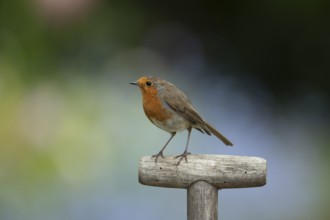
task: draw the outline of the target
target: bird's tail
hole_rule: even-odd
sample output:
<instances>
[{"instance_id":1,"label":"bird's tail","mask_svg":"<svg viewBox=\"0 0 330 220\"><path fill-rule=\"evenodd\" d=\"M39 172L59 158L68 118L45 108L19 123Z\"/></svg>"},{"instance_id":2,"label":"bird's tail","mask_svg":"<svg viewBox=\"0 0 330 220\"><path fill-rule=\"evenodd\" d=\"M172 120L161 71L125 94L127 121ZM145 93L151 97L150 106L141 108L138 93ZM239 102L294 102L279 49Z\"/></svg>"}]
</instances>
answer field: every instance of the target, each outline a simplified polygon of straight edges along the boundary
<instances>
[{"instance_id":1,"label":"bird's tail","mask_svg":"<svg viewBox=\"0 0 330 220\"><path fill-rule=\"evenodd\" d=\"M231 142L219 132L208 123L204 121L205 123L205 124L210 132L217 137L222 141L223 141L224 144L228 146L233 146L232 142Z\"/></svg>"}]
</instances>

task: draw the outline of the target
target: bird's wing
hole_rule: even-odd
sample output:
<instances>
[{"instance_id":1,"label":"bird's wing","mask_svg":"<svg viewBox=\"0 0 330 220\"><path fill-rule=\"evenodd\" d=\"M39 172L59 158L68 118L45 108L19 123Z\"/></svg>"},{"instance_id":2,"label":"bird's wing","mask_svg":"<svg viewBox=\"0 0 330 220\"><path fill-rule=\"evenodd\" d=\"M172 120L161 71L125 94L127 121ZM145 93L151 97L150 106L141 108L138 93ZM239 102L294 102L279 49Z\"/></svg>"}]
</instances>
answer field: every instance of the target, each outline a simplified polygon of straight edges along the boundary
<instances>
[{"instance_id":1,"label":"bird's wing","mask_svg":"<svg viewBox=\"0 0 330 220\"><path fill-rule=\"evenodd\" d=\"M193 124L197 125L198 127L196 128L199 128L206 132L206 133L210 135L210 133L207 127L207 126L202 118L197 112L192 105L190 101L184 93L180 90L173 86L174 87L170 88L171 92L168 91L163 93L162 94L160 98L173 110L188 120Z\"/></svg>"}]
</instances>

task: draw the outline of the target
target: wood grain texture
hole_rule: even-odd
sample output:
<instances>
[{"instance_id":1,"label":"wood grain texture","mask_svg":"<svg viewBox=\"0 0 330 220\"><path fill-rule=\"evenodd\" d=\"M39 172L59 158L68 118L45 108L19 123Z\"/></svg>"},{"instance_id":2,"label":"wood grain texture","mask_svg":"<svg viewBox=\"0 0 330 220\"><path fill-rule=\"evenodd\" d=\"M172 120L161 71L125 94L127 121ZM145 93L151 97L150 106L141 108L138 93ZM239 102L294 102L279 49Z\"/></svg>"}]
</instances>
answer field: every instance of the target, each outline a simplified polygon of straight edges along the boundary
<instances>
[{"instance_id":1,"label":"wood grain texture","mask_svg":"<svg viewBox=\"0 0 330 220\"><path fill-rule=\"evenodd\" d=\"M218 220L218 189L212 185L204 181L198 181L193 184L188 188L187 193L187 210L188 220Z\"/></svg>"},{"instance_id":2,"label":"wood grain texture","mask_svg":"<svg viewBox=\"0 0 330 220\"><path fill-rule=\"evenodd\" d=\"M159 158L157 163L155 163L155 159L150 156L141 157L139 164L139 181L141 184L160 187L183 188L189 188L190 185L198 181L206 181L218 189L225 188L233 188L256 187L266 185L266 160L259 157L242 156L222 155L188 155L188 162L182 161L180 165L176 166L178 160L171 156L164 158Z\"/></svg>"}]
</instances>

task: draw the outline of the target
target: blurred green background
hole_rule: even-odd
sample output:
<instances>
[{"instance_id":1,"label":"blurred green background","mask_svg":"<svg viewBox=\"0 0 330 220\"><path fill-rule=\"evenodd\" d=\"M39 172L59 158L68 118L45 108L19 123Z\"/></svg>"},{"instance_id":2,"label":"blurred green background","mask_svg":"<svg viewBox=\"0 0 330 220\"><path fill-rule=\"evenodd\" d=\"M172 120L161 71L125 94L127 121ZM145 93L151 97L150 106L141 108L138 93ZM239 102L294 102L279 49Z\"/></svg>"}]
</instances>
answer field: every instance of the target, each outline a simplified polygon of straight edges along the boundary
<instances>
[{"instance_id":1,"label":"blurred green background","mask_svg":"<svg viewBox=\"0 0 330 220\"><path fill-rule=\"evenodd\" d=\"M138 89L128 84L143 75L155 75L169 80L186 92L200 113L234 143L235 148L227 148L215 138L193 132L189 151L196 153L245 155L265 157L269 163L267 185L261 188L225 190L219 192L219 219L330 219L329 137L330 51L329 12L326 1L288 1L274 0L257 2L245 1L185 1L109 0L44 0L12 1L0 0L0 220L117 219L186 219L186 194L184 190L155 188L139 185L137 178L138 161L140 157L157 153L169 137L167 133L153 126L144 115L141 105L141 96ZM178 154L183 151L186 138L186 131L174 138L164 154Z\"/></svg>"}]
</instances>

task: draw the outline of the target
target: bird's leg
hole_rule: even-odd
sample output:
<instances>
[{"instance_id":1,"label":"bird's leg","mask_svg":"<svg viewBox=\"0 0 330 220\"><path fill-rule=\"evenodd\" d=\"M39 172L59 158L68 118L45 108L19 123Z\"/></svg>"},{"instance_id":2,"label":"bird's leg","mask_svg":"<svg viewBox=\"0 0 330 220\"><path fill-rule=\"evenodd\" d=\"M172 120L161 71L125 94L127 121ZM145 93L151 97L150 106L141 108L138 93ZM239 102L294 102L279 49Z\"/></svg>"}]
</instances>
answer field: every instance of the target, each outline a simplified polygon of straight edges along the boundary
<instances>
[{"instance_id":1,"label":"bird's leg","mask_svg":"<svg viewBox=\"0 0 330 220\"><path fill-rule=\"evenodd\" d=\"M159 153L152 156L153 157L157 158L155 160L156 164L159 156L161 156L163 158L164 158L163 153L164 150L168 144L172 139L175 135L176 133L177 132L173 132L172 131L171 136L162 149L161 149Z\"/></svg>"},{"instance_id":2,"label":"bird's leg","mask_svg":"<svg viewBox=\"0 0 330 220\"><path fill-rule=\"evenodd\" d=\"M175 157L176 158L180 158L177 164L177 166L179 165L183 158L184 158L186 162L188 162L187 158L187 154L188 155L192 153L187 152L190 138L190 134L191 134L192 127L189 127L188 130L188 135L185 151L183 153Z\"/></svg>"}]
</instances>

